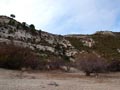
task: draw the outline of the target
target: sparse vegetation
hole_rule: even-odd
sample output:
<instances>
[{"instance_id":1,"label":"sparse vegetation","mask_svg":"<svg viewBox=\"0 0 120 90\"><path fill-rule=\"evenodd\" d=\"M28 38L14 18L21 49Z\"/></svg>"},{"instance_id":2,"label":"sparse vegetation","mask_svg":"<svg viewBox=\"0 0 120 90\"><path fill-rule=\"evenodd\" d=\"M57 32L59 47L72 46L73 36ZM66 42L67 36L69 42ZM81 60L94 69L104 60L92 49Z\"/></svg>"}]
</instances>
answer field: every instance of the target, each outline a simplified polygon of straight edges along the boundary
<instances>
[{"instance_id":1,"label":"sparse vegetation","mask_svg":"<svg viewBox=\"0 0 120 90\"><path fill-rule=\"evenodd\" d=\"M70 42L77 50L82 51L80 50L90 51L91 48L88 47L84 45L80 38L72 37L66 37L66 39L70 41Z\"/></svg>"},{"instance_id":2,"label":"sparse vegetation","mask_svg":"<svg viewBox=\"0 0 120 90\"><path fill-rule=\"evenodd\" d=\"M92 37L95 41L96 42L94 47L92 49L96 51L102 56L110 60L111 60L113 57L115 61L116 58L120 59L120 55L117 51L117 50L120 46L120 37L116 36L118 37L114 36L108 35L94 34L96 35L92 35Z\"/></svg>"}]
</instances>

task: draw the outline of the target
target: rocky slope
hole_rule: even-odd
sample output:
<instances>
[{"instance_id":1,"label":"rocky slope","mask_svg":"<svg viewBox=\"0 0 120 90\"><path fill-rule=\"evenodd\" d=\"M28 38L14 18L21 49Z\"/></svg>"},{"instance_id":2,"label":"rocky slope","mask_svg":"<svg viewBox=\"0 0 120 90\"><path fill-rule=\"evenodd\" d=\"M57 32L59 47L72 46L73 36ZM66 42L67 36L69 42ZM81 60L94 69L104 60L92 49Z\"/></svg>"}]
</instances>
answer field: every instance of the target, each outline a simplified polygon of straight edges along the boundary
<instances>
[{"instance_id":1,"label":"rocky slope","mask_svg":"<svg viewBox=\"0 0 120 90\"><path fill-rule=\"evenodd\" d=\"M28 26L25 22L21 23L12 18L5 16L0 16L0 43L10 44L11 43L18 46L27 47L35 51L40 53L40 52L44 53L49 52L47 53L51 53L55 55L61 56L72 57L76 52L76 51L69 41L64 38L64 37L60 35L56 35L49 33L39 30L36 30L33 24L29 25Z\"/></svg>"},{"instance_id":2,"label":"rocky slope","mask_svg":"<svg viewBox=\"0 0 120 90\"><path fill-rule=\"evenodd\" d=\"M76 54L76 53L81 52L94 52L105 58L110 59L120 59L120 32L104 31L99 31L94 34L90 35L79 35L81 34L75 35L68 35L64 36L60 35L56 35L39 30L36 30L34 25L33 24L29 25L24 22L21 23L12 18L5 16L0 16L0 43L10 44L11 43L18 46L27 47L36 52L45 56L48 55L55 55L58 57L66 57L72 60Z\"/></svg>"}]
</instances>

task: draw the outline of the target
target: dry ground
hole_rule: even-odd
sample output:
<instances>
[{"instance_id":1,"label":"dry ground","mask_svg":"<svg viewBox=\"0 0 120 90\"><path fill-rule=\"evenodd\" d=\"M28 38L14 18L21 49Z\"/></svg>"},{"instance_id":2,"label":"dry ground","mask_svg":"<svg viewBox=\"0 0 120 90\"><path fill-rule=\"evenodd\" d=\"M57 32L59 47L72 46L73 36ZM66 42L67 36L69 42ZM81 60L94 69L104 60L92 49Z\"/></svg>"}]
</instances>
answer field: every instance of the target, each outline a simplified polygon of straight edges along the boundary
<instances>
[{"instance_id":1,"label":"dry ground","mask_svg":"<svg viewBox=\"0 0 120 90\"><path fill-rule=\"evenodd\" d=\"M22 73L19 71L8 70L4 69L0 69L0 90L120 90L120 73L115 73L103 74L98 77L99 78L92 77L88 77L84 76L84 74L80 72L78 73L64 73L59 71L45 72L37 72L39 71L33 72L26 72Z\"/></svg>"}]
</instances>

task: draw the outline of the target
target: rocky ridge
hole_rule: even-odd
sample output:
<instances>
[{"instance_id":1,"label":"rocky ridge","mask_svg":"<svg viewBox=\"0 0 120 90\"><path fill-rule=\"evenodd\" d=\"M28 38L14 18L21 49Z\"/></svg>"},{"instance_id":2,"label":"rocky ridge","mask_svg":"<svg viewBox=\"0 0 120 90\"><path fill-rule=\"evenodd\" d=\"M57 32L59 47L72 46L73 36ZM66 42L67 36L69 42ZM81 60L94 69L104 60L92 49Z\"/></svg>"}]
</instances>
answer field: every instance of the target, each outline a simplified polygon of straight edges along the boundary
<instances>
[{"instance_id":1,"label":"rocky ridge","mask_svg":"<svg viewBox=\"0 0 120 90\"><path fill-rule=\"evenodd\" d=\"M49 33L39 30L37 30L34 28L31 29L30 26L25 23L26 22L21 23L12 18L5 16L0 16L0 42L2 43L9 44L11 43L18 46L27 47L38 52L48 52L52 53L56 55L66 56L69 57L73 57L71 56L75 55L76 51L69 41L64 38L64 37L60 35L56 35Z\"/></svg>"}]
</instances>

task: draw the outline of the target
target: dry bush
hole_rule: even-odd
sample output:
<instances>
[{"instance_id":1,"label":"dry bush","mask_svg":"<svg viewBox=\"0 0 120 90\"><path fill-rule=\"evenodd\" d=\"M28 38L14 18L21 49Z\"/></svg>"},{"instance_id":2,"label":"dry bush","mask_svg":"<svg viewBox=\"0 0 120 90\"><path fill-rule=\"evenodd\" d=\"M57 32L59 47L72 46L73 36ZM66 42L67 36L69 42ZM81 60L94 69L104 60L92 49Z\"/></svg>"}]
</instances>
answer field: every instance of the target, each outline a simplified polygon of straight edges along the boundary
<instances>
[{"instance_id":1,"label":"dry bush","mask_svg":"<svg viewBox=\"0 0 120 90\"><path fill-rule=\"evenodd\" d=\"M53 56L51 56L46 59L42 59L39 55L35 55L37 54L31 50L27 48L19 47L12 44L7 45L3 44L0 43L0 67L11 69L21 69L22 67L34 69L45 70L57 70L61 68L61 66L65 65L66 61L61 58L57 56L51 55Z\"/></svg>"},{"instance_id":2,"label":"dry bush","mask_svg":"<svg viewBox=\"0 0 120 90\"><path fill-rule=\"evenodd\" d=\"M120 60L118 59L113 59L115 60L111 60L109 63L108 70L113 72L120 71Z\"/></svg>"},{"instance_id":3,"label":"dry bush","mask_svg":"<svg viewBox=\"0 0 120 90\"><path fill-rule=\"evenodd\" d=\"M38 67L39 63L39 61L37 55L31 51L31 50L27 48L19 47L16 46L11 44L7 45L3 44L4 45L0 45L0 67L11 69L21 69L23 67L29 67L33 69Z\"/></svg>"},{"instance_id":4,"label":"dry bush","mask_svg":"<svg viewBox=\"0 0 120 90\"><path fill-rule=\"evenodd\" d=\"M54 55L49 57L49 58L44 60L44 59L41 58L41 57L31 50L27 48L19 47L12 44L7 45L3 44L1 44L0 47L0 67L11 69L20 69L24 67L25 68L37 69L42 70L49 70L47 69L51 70L60 69L61 65L62 67L64 63L65 63L63 59L61 58L59 58L55 56Z\"/></svg>"},{"instance_id":5,"label":"dry bush","mask_svg":"<svg viewBox=\"0 0 120 90\"><path fill-rule=\"evenodd\" d=\"M96 55L92 53L83 53L79 55L76 61L76 67L86 73L86 76L90 76L91 73L96 73L94 74L98 75L98 73L103 72L106 70L107 64L105 60L106 59L101 58Z\"/></svg>"}]
</instances>

